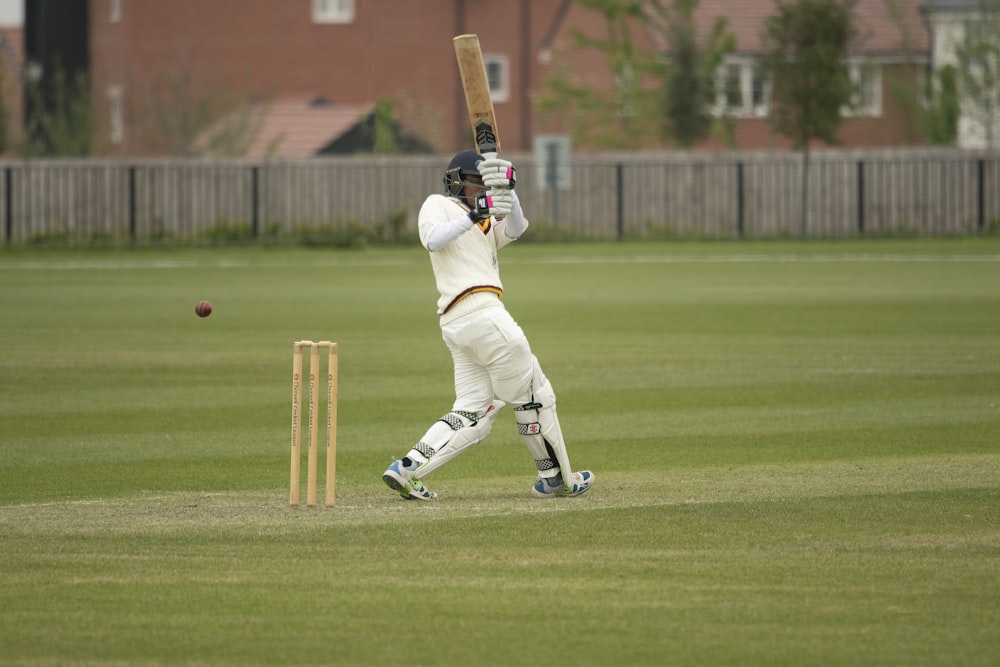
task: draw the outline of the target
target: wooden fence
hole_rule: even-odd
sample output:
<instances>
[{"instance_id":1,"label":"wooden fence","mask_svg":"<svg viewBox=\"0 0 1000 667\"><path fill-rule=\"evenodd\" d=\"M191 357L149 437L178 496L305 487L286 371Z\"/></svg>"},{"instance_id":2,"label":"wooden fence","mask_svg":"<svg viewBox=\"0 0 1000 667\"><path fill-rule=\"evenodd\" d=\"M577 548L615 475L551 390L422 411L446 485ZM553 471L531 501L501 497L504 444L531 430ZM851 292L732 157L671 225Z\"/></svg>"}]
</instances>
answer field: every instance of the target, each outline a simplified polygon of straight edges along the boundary
<instances>
[{"instance_id":1,"label":"wooden fence","mask_svg":"<svg viewBox=\"0 0 1000 667\"><path fill-rule=\"evenodd\" d=\"M821 151L810 155L807 207L803 216L802 156L794 153L640 154L574 156L570 165L539 164L532 155L514 155L519 177L517 190L529 219L541 227L573 237L601 239L689 238L849 237L865 235L967 235L1000 231L1000 153L929 149L889 151ZM46 240L140 242L158 238L197 242L223 230L250 238L296 234L305 229L345 229L351 226L376 227L395 217L405 228L414 229L420 204L429 192L439 192L447 156L361 157L258 162L246 160L41 160L0 162L0 245L17 245Z\"/></svg>"}]
</instances>

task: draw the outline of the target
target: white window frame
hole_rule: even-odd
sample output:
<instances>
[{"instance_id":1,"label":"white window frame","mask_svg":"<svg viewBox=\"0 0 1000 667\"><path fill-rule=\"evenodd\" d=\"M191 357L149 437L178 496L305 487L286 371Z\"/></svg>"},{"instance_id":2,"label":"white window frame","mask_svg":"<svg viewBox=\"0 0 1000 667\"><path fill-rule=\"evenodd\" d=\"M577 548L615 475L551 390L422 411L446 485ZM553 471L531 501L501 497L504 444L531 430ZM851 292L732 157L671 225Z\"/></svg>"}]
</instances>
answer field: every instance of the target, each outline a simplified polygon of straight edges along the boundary
<instances>
[{"instance_id":1,"label":"white window frame","mask_svg":"<svg viewBox=\"0 0 1000 667\"><path fill-rule=\"evenodd\" d=\"M121 144L124 138L123 86L115 84L109 86L107 90L109 117L109 138L111 143L115 145Z\"/></svg>"},{"instance_id":2,"label":"white window frame","mask_svg":"<svg viewBox=\"0 0 1000 667\"><path fill-rule=\"evenodd\" d=\"M314 23L321 24L347 24L354 22L355 10L355 4L354 0L312 0L312 19Z\"/></svg>"},{"instance_id":3,"label":"white window frame","mask_svg":"<svg viewBox=\"0 0 1000 667\"><path fill-rule=\"evenodd\" d=\"M501 103L509 101L510 97L510 66L509 59L506 55L495 53L486 53L483 57L489 80L490 94L494 103Z\"/></svg>"},{"instance_id":4,"label":"white window frame","mask_svg":"<svg viewBox=\"0 0 1000 667\"><path fill-rule=\"evenodd\" d=\"M721 117L726 116L740 118L761 118L769 115L771 95L771 82L762 77L755 59L748 57L732 57L725 59L716 72L715 81L715 102L712 109L713 116ZM739 96L739 100L729 100L730 92L736 92Z\"/></svg>"},{"instance_id":5,"label":"white window frame","mask_svg":"<svg viewBox=\"0 0 1000 667\"><path fill-rule=\"evenodd\" d=\"M851 81L859 90L852 94L851 103L841 111L844 117L882 117L882 64L870 60L850 59L846 66Z\"/></svg>"}]
</instances>

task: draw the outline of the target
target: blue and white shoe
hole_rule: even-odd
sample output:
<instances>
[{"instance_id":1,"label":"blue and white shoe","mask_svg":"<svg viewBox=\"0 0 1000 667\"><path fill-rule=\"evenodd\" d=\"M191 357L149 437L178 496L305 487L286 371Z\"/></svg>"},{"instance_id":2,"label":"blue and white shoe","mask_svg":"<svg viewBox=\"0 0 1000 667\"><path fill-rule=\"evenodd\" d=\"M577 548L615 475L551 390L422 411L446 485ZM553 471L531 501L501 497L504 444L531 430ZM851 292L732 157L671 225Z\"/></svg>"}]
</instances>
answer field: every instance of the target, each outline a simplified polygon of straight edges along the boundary
<instances>
[{"instance_id":1,"label":"blue and white shoe","mask_svg":"<svg viewBox=\"0 0 1000 667\"><path fill-rule=\"evenodd\" d=\"M428 490L420 480L412 477L413 470L405 467L402 462L393 458L393 462L383 474L382 479L390 488L399 493L402 498L409 500L430 500L436 498L437 494Z\"/></svg>"},{"instance_id":2,"label":"blue and white shoe","mask_svg":"<svg viewBox=\"0 0 1000 667\"><path fill-rule=\"evenodd\" d=\"M557 476L558 483L554 485L550 484L550 480L539 476L532 489L532 495L542 498L563 497L572 497L581 495L590 489L594 481L594 475L589 469L573 473L572 485L567 486L563 481L561 475Z\"/></svg>"}]
</instances>

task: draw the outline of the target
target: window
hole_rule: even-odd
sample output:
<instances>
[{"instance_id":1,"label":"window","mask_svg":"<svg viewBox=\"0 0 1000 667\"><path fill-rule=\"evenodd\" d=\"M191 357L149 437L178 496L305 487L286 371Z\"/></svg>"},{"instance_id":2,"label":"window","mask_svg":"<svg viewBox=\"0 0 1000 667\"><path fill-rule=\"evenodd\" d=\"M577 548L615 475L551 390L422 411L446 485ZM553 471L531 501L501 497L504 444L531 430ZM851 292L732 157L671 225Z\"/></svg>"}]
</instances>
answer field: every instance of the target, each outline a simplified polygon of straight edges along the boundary
<instances>
[{"instance_id":1,"label":"window","mask_svg":"<svg viewBox=\"0 0 1000 667\"><path fill-rule=\"evenodd\" d=\"M763 117L767 115L770 101L770 85L751 58L729 59L717 71L714 85L715 95L714 114L720 116L726 115L736 117Z\"/></svg>"},{"instance_id":2,"label":"window","mask_svg":"<svg viewBox=\"0 0 1000 667\"><path fill-rule=\"evenodd\" d=\"M881 69L879 65L868 62L849 62L847 66L848 74L855 88L848 108L843 110L844 116L881 116Z\"/></svg>"},{"instance_id":3,"label":"window","mask_svg":"<svg viewBox=\"0 0 1000 667\"><path fill-rule=\"evenodd\" d=\"M119 23L122 19L122 0L109 0L109 23Z\"/></svg>"},{"instance_id":4,"label":"window","mask_svg":"<svg viewBox=\"0 0 1000 667\"><path fill-rule=\"evenodd\" d=\"M355 5L354 0L312 0L312 8L313 20L315 23L338 24L350 23L354 21Z\"/></svg>"},{"instance_id":5,"label":"window","mask_svg":"<svg viewBox=\"0 0 1000 667\"><path fill-rule=\"evenodd\" d=\"M507 57L503 55L493 54L484 54L484 61L492 100L497 103L509 101L510 93L509 68L509 61Z\"/></svg>"},{"instance_id":6,"label":"window","mask_svg":"<svg viewBox=\"0 0 1000 667\"><path fill-rule=\"evenodd\" d=\"M123 141L124 129L123 98L123 91L121 85L113 85L108 87L109 121L109 137L112 144L119 144Z\"/></svg>"}]
</instances>

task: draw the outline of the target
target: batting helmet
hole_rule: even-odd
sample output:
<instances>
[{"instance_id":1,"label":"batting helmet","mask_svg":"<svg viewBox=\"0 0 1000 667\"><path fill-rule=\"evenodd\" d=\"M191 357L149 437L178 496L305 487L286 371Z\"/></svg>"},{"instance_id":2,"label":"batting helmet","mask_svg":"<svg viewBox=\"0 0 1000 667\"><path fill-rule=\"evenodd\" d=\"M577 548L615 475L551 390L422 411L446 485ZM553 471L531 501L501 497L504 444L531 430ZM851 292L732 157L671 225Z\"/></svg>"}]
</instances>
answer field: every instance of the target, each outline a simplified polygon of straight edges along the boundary
<instances>
[{"instance_id":1,"label":"batting helmet","mask_svg":"<svg viewBox=\"0 0 1000 667\"><path fill-rule=\"evenodd\" d=\"M455 155L449 164L443 179L448 194L454 197L461 198L464 186L464 177L469 176L480 177L477 165L485 159L474 150L465 150Z\"/></svg>"}]
</instances>

